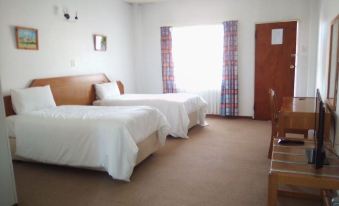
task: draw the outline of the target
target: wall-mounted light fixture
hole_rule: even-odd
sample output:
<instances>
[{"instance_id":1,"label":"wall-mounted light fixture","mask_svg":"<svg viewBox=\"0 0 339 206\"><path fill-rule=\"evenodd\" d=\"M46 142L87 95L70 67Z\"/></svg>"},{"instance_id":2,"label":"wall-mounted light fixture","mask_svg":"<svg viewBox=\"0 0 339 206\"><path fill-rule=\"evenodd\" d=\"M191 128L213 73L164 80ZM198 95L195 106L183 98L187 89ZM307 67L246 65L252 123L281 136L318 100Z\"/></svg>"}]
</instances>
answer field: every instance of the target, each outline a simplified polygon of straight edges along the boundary
<instances>
[{"instance_id":1,"label":"wall-mounted light fixture","mask_svg":"<svg viewBox=\"0 0 339 206\"><path fill-rule=\"evenodd\" d=\"M67 11L69 10L64 10L64 18L68 21L77 21L79 19L78 16L78 12L76 11L75 13L75 17L73 18L71 17L70 12Z\"/></svg>"}]
</instances>

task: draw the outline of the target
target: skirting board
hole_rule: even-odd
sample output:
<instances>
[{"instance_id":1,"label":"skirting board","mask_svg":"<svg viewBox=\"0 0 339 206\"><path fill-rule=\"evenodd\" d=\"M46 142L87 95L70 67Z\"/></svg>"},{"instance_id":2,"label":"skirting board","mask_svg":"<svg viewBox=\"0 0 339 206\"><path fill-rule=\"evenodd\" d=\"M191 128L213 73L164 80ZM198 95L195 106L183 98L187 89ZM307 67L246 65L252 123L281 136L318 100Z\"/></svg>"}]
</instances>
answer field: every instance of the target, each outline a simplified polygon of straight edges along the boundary
<instances>
[{"instance_id":1,"label":"skirting board","mask_svg":"<svg viewBox=\"0 0 339 206\"><path fill-rule=\"evenodd\" d=\"M253 119L253 117L249 116L226 116L226 117L224 116L212 114L208 114L205 116L214 118L227 119Z\"/></svg>"}]
</instances>

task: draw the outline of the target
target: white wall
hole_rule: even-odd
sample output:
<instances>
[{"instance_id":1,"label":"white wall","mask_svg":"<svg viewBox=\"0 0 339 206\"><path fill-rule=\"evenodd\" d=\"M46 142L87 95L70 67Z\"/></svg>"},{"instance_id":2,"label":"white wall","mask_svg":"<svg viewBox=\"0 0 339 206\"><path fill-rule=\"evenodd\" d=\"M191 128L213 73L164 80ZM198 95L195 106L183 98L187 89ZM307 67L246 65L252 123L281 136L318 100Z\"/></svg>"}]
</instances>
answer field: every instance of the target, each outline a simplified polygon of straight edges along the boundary
<instances>
[{"instance_id":1,"label":"white wall","mask_svg":"<svg viewBox=\"0 0 339 206\"><path fill-rule=\"evenodd\" d=\"M94 73L105 73L112 79L119 79L124 82L127 92L134 92L135 86L132 43L133 45L132 24L132 9L131 5L126 3L122 0L35 0L0 0L0 75L4 92L8 93L11 88L22 88L27 86L32 79L39 78L81 74ZM14 26L23 26L35 28L39 30L39 39L40 49L36 51L17 50L15 44ZM93 39L92 35L96 33L107 35L108 39L108 48L107 52L98 52L93 50ZM63 17L63 8L68 8L73 16L76 9L78 11L79 19L77 23L67 23ZM72 69L71 64L71 59L75 60L76 67Z\"/></svg>"},{"instance_id":2,"label":"white wall","mask_svg":"<svg viewBox=\"0 0 339 206\"><path fill-rule=\"evenodd\" d=\"M135 5L134 14L134 20L138 22L135 28L137 37L135 62L137 80L136 78L137 91L145 93L162 93L162 87L160 45L160 26L183 26L205 24L214 24L221 23L226 20L239 20L239 65L240 115L245 116L253 116L254 92L254 66L255 58L254 54L255 48L254 35L256 23L295 20L299 20L299 34L298 38L299 44L299 53L298 57L299 61L296 72L296 95L301 96L314 95L315 83L315 78L318 19L318 0L312 0L216 0L175 0L171 1L151 4Z\"/></svg>"},{"instance_id":3,"label":"white wall","mask_svg":"<svg viewBox=\"0 0 339 206\"><path fill-rule=\"evenodd\" d=\"M321 89L322 98L325 99L327 92L327 76L328 72L329 56L330 26L331 22L339 13L339 0L322 0L320 8L319 39L318 53L317 76L317 88ZM338 120L339 112L339 102L337 100L336 122L336 126L337 130L336 135L336 139L335 141L336 143L335 148L339 155L339 134L338 130L339 126L339 118ZM339 100L339 93L337 99Z\"/></svg>"},{"instance_id":4,"label":"white wall","mask_svg":"<svg viewBox=\"0 0 339 206\"><path fill-rule=\"evenodd\" d=\"M4 99L0 98L0 205L3 206L9 206L13 205L18 202L17 201L16 190L13 171L12 162L9 145L9 141L6 129L5 118L4 105L3 100ZM1 84L0 86L0 95L1 93Z\"/></svg>"}]
</instances>

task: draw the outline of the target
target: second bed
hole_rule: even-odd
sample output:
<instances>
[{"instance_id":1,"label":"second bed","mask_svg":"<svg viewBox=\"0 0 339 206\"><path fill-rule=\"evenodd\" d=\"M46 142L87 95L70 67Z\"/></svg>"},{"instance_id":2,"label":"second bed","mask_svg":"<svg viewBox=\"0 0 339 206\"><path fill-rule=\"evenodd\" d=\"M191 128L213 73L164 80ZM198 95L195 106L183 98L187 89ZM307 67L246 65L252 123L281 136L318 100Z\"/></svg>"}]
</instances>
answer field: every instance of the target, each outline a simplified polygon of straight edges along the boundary
<instances>
[{"instance_id":1,"label":"second bed","mask_svg":"<svg viewBox=\"0 0 339 206\"><path fill-rule=\"evenodd\" d=\"M184 93L158 94L124 94L124 88L122 83L119 81L115 83L105 83L100 85L96 84L97 97L99 100L94 101L92 105L99 106L150 106L156 108L165 115L169 123L170 127L170 135L174 137L188 138L188 130L192 127L198 124L202 126L208 125L205 119L207 104L200 96L192 94ZM117 95L110 96L110 98L105 98L105 94L98 95L98 91L98 86L112 87L112 84L118 88L120 93ZM111 90L106 88L99 91L101 93L113 92Z\"/></svg>"}]
</instances>

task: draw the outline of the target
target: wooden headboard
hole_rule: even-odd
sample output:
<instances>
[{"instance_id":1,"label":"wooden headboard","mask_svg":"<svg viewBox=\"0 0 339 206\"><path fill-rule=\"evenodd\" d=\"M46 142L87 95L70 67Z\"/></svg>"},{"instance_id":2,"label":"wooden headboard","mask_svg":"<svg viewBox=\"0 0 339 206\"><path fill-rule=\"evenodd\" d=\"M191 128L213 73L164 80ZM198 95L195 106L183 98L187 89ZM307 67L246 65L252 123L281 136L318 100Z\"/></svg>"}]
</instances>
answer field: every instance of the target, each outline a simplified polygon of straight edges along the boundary
<instances>
[{"instance_id":1,"label":"wooden headboard","mask_svg":"<svg viewBox=\"0 0 339 206\"><path fill-rule=\"evenodd\" d=\"M33 87L40 86L50 85L53 95L55 101L57 105L91 105L96 98L94 84L110 82L110 81L105 74L93 74L91 75L69 76L61 77L40 79L36 79L32 81L29 87ZM11 96L5 96L4 99L5 108L6 112L6 116L14 115L15 113L12 106ZM124 94L124 87L121 81L117 81L118 86L121 94Z\"/></svg>"}]
</instances>

